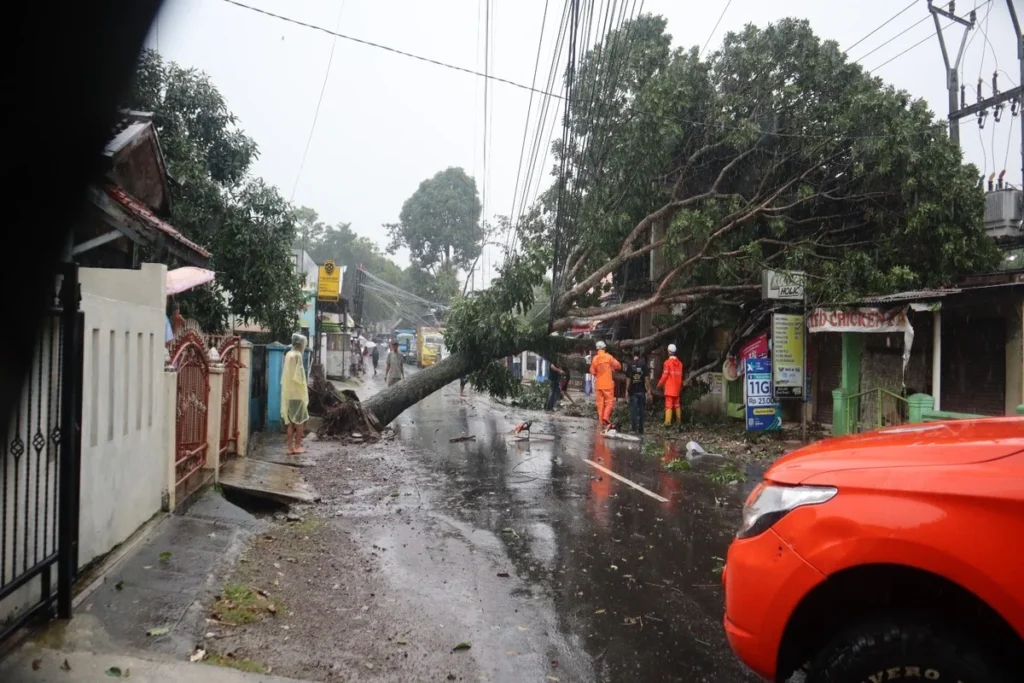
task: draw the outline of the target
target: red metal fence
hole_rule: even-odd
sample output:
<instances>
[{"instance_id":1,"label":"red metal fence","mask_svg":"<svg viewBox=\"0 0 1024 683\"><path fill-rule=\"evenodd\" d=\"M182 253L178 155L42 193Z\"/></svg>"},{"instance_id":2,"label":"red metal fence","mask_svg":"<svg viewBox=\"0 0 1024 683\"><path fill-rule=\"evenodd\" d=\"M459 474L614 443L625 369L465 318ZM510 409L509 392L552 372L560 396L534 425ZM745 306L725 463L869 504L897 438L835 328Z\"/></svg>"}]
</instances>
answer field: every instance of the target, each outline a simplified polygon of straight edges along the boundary
<instances>
[{"instance_id":1,"label":"red metal fence","mask_svg":"<svg viewBox=\"0 0 1024 683\"><path fill-rule=\"evenodd\" d=\"M219 354L224 366L222 401L221 426L219 450L221 456L231 449L237 450L239 431L238 421L239 407L239 393L241 362L241 339L237 336L230 336L224 338L219 347Z\"/></svg>"},{"instance_id":2,"label":"red metal fence","mask_svg":"<svg viewBox=\"0 0 1024 683\"><path fill-rule=\"evenodd\" d=\"M206 348L203 338L193 330L187 330L174 340L171 352L171 363L177 370L176 441L175 471L176 487L183 495L195 488L194 484L206 461L206 450L208 442L207 428L208 422L207 417L209 389L209 367Z\"/></svg>"}]
</instances>

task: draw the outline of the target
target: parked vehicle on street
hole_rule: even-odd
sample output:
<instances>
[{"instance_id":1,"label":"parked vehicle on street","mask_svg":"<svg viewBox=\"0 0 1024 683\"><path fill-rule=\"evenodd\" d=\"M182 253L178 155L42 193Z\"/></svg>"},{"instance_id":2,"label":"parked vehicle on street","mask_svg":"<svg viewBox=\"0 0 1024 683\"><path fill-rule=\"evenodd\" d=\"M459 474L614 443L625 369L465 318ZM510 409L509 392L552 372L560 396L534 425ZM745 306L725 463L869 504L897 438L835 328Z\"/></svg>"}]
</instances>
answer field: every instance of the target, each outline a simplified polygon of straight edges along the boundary
<instances>
[{"instance_id":1,"label":"parked vehicle on street","mask_svg":"<svg viewBox=\"0 0 1024 683\"><path fill-rule=\"evenodd\" d=\"M1000 683L1024 680L1024 488L1024 418L993 418L891 427L874 432L818 442L786 456L773 465L746 501L741 529L730 547L722 577L725 593L725 629L730 645L743 662L761 676L773 681L805 680L809 683L863 683L901 679L963 683Z\"/></svg>"},{"instance_id":2,"label":"parked vehicle on street","mask_svg":"<svg viewBox=\"0 0 1024 683\"><path fill-rule=\"evenodd\" d=\"M420 368L428 367L440 361L442 357L442 352L444 345L443 328L422 326L417 329L417 341L418 363Z\"/></svg>"},{"instance_id":3,"label":"parked vehicle on street","mask_svg":"<svg viewBox=\"0 0 1024 683\"><path fill-rule=\"evenodd\" d=\"M395 340L399 345L399 351L403 358L405 363L415 363L417 358L416 341L416 335L415 330L395 330Z\"/></svg>"}]
</instances>

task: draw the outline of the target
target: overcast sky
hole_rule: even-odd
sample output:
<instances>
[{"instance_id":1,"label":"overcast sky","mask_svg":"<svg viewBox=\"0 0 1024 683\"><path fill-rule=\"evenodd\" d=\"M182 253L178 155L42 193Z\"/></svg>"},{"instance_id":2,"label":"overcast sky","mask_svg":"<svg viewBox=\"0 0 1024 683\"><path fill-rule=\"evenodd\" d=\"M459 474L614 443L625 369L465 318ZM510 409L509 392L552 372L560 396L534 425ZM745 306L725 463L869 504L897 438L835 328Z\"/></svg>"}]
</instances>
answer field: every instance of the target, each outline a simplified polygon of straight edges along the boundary
<instances>
[{"instance_id":1,"label":"overcast sky","mask_svg":"<svg viewBox=\"0 0 1024 683\"><path fill-rule=\"evenodd\" d=\"M486 189L486 216L511 213L529 93L509 85L494 82L489 97L492 111L485 183L483 150L483 79L347 40L337 39L316 126L304 165L302 161L331 53L332 36L216 0L167 0L148 42L168 59L208 73L261 151L253 170L300 204L312 207L328 222L350 221L357 232L387 243L382 223L396 221L402 204L422 180L449 166L462 166ZM470 69L483 71L483 0L241 0L247 4L317 26ZM876 70L886 81L928 101L939 116L946 116L945 75L940 51L925 0L918 3L849 52L857 60L920 20L919 24L861 61L871 70L924 39L923 43ZM762 25L789 15L808 19L817 34L848 48L906 6L910 0L732 0L710 43L713 50L726 32L750 23ZM957 9L963 14L977 1L980 28L972 32L963 65L971 103L980 71L989 97L992 72L998 64L1000 89L1012 88L1020 81L1014 37L1005 0L961 0ZM522 83L531 83L545 0L493 0L491 74ZM961 139L966 159L988 173L1006 168L1008 180L1021 183L1020 118L1012 122L1008 112L1000 125L990 119L982 132L973 119L961 122ZM727 1L647 0L643 11L665 16L676 46L704 45ZM550 61L564 2L550 0L541 63L542 80ZM959 45L962 29L957 26L945 30L950 50ZM1014 0L1019 14L1024 15L1024 0Z\"/></svg>"}]
</instances>

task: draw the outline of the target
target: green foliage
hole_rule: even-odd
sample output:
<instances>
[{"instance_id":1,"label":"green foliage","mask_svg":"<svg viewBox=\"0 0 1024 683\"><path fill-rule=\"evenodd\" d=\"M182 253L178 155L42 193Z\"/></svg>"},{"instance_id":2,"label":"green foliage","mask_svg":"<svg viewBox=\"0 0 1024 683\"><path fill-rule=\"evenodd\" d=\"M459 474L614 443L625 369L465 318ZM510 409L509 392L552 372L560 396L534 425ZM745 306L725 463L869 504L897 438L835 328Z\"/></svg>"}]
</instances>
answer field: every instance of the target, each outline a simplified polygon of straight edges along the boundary
<instances>
[{"instance_id":1,"label":"green foliage","mask_svg":"<svg viewBox=\"0 0 1024 683\"><path fill-rule=\"evenodd\" d=\"M708 479L715 483L721 484L740 483L746 480L746 474L733 465L729 464L712 471L707 474Z\"/></svg>"},{"instance_id":2,"label":"green foliage","mask_svg":"<svg viewBox=\"0 0 1024 683\"><path fill-rule=\"evenodd\" d=\"M567 168L522 222L521 251L502 272L501 294L459 314L452 338L465 338L461 326L484 338L483 347L497 347L496 337L525 333L502 318L544 282L544 271L533 266L552 263L553 213L558 197L564 218L567 267L581 257L581 267L559 288L563 293L608 266L617 292L624 296L627 270L633 269L649 279L645 253L616 266L616 256L649 243L652 232L643 229L634 243L626 238L639 225L662 225L666 244L658 250L664 273L671 273L648 303L687 303L681 313L659 316L662 330L686 315L688 322L674 338L689 369L715 367L708 351L715 327L739 329L756 315L762 269L805 270L811 304L845 302L864 295L951 284L966 274L995 268L999 254L982 229L983 195L976 185L977 169L961 163L961 153L924 102L896 90L851 63L835 43L818 39L805 21L789 19L727 35L720 49L701 59L696 49L672 49L663 18L645 15L610 34L584 57L575 88L583 95L570 117L569 137L552 146ZM598 296L611 285L592 280L557 306L553 316L563 329L598 313L606 318L636 316L624 300L597 308ZM541 325L533 325L534 340L543 342Z\"/></svg>"},{"instance_id":3,"label":"green foliage","mask_svg":"<svg viewBox=\"0 0 1024 683\"><path fill-rule=\"evenodd\" d=\"M664 469L671 472L675 472L692 471L692 464L686 460L677 458L664 465Z\"/></svg>"},{"instance_id":4,"label":"green foliage","mask_svg":"<svg viewBox=\"0 0 1024 683\"><path fill-rule=\"evenodd\" d=\"M196 318L207 332L222 331L229 313L251 319L283 338L294 329L296 316L304 301L290 250L295 239L296 216L279 192L248 172L257 155L257 144L240 130L223 97L206 74L165 61L154 50L145 50L140 58L134 83L123 104L126 108L152 112L172 185L172 224L188 237L212 252L210 267L218 273L216 283L176 298L185 315Z\"/></svg>"},{"instance_id":5,"label":"green foliage","mask_svg":"<svg viewBox=\"0 0 1024 683\"><path fill-rule=\"evenodd\" d=\"M460 168L451 167L422 182L402 206L399 223L386 225L391 240L388 247L389 254L401 247L409 248L411 261L420 269L436 275L445 269L454 272L468 267L481 251L484 232L480 224L481 205L474 180Z\"/></svg>"}]
</instances>

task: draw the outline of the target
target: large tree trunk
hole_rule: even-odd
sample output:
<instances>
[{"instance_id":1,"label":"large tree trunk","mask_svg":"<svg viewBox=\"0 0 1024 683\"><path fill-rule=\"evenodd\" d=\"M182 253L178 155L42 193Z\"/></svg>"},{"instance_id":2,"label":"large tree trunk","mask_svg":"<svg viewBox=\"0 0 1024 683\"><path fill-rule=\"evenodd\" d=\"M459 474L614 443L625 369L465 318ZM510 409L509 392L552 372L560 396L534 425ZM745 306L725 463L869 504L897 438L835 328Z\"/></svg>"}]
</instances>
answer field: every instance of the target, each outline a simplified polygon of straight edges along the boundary
<instances>
[{"instance_id":1,"label":"large tree trunk","mask_svg":"<svg viewBox=\"0 0 1024 683\"><path fill-rule=\"evenodd\" d=\"M454 353L436 364L408 376L396 385L387 388L363 402L363 407L374 415L382 426L386 426L405 410L421 400L462 376L482 367L483 363L478 362L474 363L471 358L462 354Z\"/></svg>"}]
</instances>

